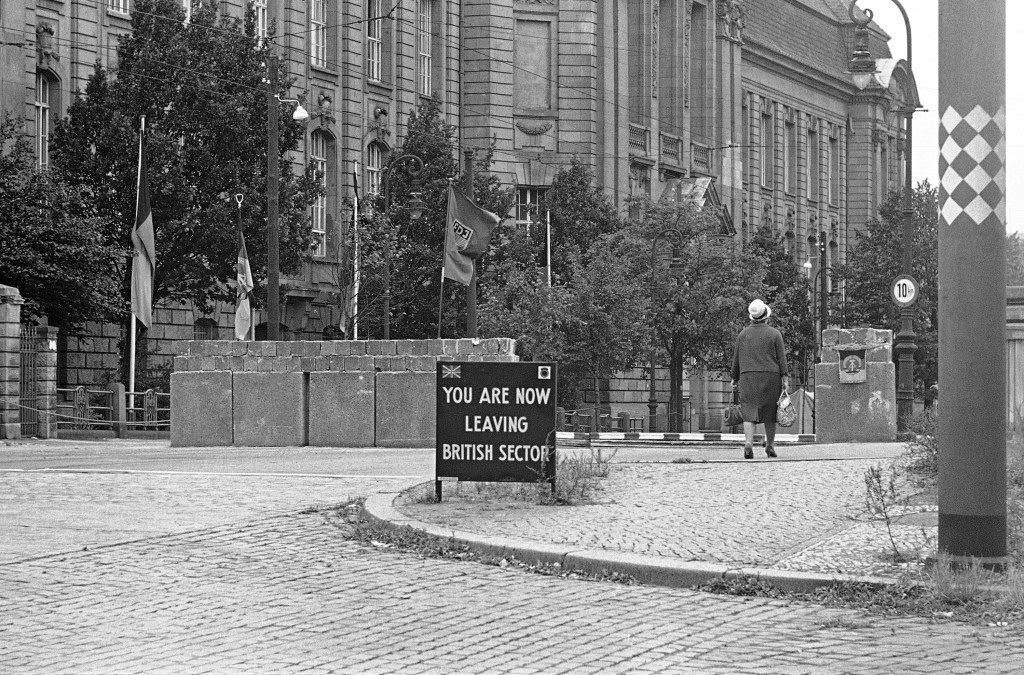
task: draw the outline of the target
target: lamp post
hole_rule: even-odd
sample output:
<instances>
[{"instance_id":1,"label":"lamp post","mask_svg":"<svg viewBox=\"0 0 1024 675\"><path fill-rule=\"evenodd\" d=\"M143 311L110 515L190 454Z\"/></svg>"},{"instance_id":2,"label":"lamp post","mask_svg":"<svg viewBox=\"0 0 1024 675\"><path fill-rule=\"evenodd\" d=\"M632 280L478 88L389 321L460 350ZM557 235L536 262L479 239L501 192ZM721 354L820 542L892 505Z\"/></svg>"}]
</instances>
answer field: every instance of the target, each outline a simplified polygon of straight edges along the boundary
<instances>
[{"instance_id":1,"label":"lamp post","mask_svg":"<svg viewBox=\"0 0 1024 675\"><path fill-rule=\"evenodd\" d=\"M390 182L396 168L401 167L415 181L417 177L423 170L423 160L415 154L407 154L399 157L391 163L382 176L385 204L384 216L387 220L389 230L386 245L385 265L383 282L384 288L384 305L383 340L390 340L391 272L392 262L392 247L390 227L391 223L391 204L392 198ZM422 214L424 205L418 192L414 191L408 208L411 218L415 220Z\"/></svg>"},{"instance_id":2,"label":"lamp post","mask_svg":"<svg viewBox=\"0 0 1024 675\"><path fill-rule=\"evenodd\" d=\"M656 353L656 346L654 336L655 331L653 321L655 294L656 289L655 284L656 277L655 272L656 259L659 242L666 238L671 239L674 245L679 245L683 240L683 233L675 228L668 228L658 233L652 241L651 258L650 264L651 270L650 295L651 299L652 333L649 356L650 378L650 383L648 403L649 415L649 431L656 431L656 418L658 405L656 391L656 363L655 359ZM673 263L676 256L673 255Z\"/></svg>"},{"instance_id":3,"label":"lamp post","mask_svg":"<svg viewBox=\"0 0 1024 675\"><path fill-rule=\"evenodd\" d=\"M902 306L900 310L900 322L894 345L897 356L897 430L904 432L913 413L914 391L913 369L916 349L912 306ZM905 182L902 197L901 258L901 274L913 275L913 216L912 131L913 115L918 105L914 100L900 110L905 118L905 140L904 144ZM866 18L855 17L854 10L857 0L852 0L848 13L856 26L856 45L850 66L855 86L862 90L871 82L875 71L875 62L871 57L868 48L868 35L867 26L874 14L868 9L863 9ZM912 34L908 14L899 0L891 0L899 10L905 23L907 51L906 58L908 75L913 79L912 62Z\"/></svg>"},{"instance_id":4,"label":"lamp post","mask_svg":"<svg viewBox=\"0 0 1024 675\"><path fill-rule=\"evenodd\" d=\"M268 59L267 116L267 248L267 310L268 314L266 339L273 341L279 340L280 312L279 214L279 185L280 181L279 152L279 104L283 102L297 103L292 119L299 121L308 119L309 115L297 99L281 99L278 90L279 83L278 56L272 52Z\"/></svg>"}]
</instances>

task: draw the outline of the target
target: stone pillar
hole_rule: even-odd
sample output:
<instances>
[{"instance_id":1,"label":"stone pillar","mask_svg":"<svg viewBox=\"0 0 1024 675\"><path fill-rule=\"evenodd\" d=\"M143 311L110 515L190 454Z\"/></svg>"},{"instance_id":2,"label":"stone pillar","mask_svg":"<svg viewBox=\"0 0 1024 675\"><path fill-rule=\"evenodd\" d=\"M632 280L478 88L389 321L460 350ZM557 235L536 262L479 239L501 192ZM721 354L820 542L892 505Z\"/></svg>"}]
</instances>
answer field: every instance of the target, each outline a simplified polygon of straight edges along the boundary
<instances>
[{"instance_id":1,"label":"stone pillar","mask_svg":"<svg viewBox=\"0 0 1024 675\"><path fill-rule=\"evenodd\" d=\"M37 392L38 425L36 435L40 438L55 438L57 434L56 404L57 398L57 342L58 328L45 326L37 328L37 354L36 358Z\"/></svg>"},{"instance_id":2,"label":"stone pillar","mask_svg":"<svg viewBox=\"0 0 1024 675\"><path fill-rule=\"evenodd\" d=\"M0 284L0 439L20 439L20 337L22 296L16 288Z\"/></svg>"},{"instance_id":3,"label":"stone pillar","mask_svg":"<svg viewBox=\"0 0 1024 675\"><path fill-rule=\"evenodd\" d=\"M847 329L825 329L822 335L822 362L815 366L815 432L819 443L891 441L896 437L895 365L892 361L892 331L867 328Z\"/></svg>"}]
</instances>

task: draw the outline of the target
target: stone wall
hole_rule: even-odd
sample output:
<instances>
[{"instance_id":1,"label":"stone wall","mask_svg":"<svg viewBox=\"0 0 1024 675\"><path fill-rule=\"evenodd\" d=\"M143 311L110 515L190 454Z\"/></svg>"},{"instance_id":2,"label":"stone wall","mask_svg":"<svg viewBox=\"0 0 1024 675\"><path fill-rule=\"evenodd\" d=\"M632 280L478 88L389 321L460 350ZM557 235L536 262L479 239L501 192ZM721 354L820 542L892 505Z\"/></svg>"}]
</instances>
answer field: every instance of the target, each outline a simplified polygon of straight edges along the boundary
<instances>
[{"instance_id":1,"label":"stone wall","mask_svg":"<svg viewBox=\"0 0 1024 675\"><path fill-rule=\"evenodd\" d=\"M435 375L438 362L475 361L516 362L515 341L508 338L477 339L270 342L266 341L188 341L183 355L175 357L171 383L171 444L175 446L290 446L311 445L341 447L428 447L434 445L435 409Z\"/></svg>"}]
</instances>

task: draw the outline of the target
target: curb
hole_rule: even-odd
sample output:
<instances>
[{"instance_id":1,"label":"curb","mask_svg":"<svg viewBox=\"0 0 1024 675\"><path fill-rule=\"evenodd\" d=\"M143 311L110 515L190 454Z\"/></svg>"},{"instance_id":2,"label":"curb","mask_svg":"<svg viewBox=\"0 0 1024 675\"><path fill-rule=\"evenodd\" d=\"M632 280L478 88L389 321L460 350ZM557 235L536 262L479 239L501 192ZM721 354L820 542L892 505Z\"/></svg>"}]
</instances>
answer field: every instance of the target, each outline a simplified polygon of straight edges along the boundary
<instances>
[{"instance_id":1,"label":"curb","mask_svg":"<svg viewBox=\"0 0 1024 675\"><path fill-rule=\"evenodd\" d=\"M400 492L381 492L368 496L363 509L369 520L384 527L393 528L407 526L433 536L450 539L467 546L476 552L499 557L512 557L527 564L559 564L566 570L577 570L589 574L613 574L628 575L645 584L679 588L692 587L723 579L756 579L788 592L806 592L847 583L859 583L875 589L893 585L896 580L880 577L817 573L754 567L738 567L717 563L690 561L599 549L578 549L559 544L552 544L509 537L495 537L452 529L416 520L401 513L394 507L394 501L400 496Z\"/></svg>"}]
</instances>

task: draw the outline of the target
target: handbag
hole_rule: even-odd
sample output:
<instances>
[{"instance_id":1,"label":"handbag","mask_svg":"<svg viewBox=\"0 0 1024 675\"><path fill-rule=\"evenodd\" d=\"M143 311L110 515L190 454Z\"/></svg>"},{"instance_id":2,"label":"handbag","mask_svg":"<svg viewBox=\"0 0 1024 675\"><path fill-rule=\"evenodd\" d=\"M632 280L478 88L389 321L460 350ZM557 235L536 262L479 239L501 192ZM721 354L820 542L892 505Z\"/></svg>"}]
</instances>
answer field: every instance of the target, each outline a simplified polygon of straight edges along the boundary
<instances>
[{"instance_id":1,"label":"handbag","mask_svg":"<svg viewBox=\"0 0 1024 675\"><path fill-rule=\"evenodd\" d=\"M790 427L795 423L797 416L797 411L788 393L783 390L778 401L776 421L779 427Z\"/></svg>"},{"instance_id":2,"label":"handbag","mask_svg":"<svg viewBox=\"0 0 1024 675\"><path fill-rule=\"evenodd\" d=\"M725 426L731 427L739 425L743 423L742 413L740 407L737 402L738 396L737 390L734 386L733 393L733 403L726 408L724 419Z\"/></svg>"}]
</instances>

